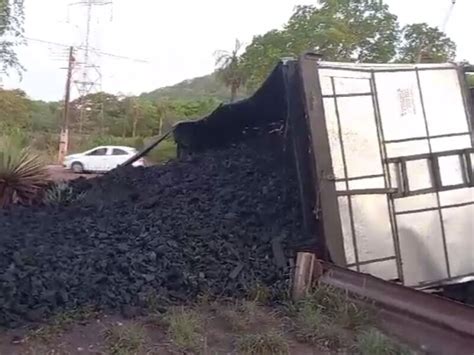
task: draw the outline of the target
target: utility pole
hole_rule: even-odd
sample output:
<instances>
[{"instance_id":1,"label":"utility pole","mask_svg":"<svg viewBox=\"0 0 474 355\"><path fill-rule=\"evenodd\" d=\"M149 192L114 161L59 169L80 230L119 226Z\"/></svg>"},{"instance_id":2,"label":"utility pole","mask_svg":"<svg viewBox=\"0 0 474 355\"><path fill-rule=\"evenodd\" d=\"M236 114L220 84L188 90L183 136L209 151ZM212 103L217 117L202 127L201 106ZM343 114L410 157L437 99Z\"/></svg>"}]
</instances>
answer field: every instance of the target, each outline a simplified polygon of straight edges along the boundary
<instances>
[{"instance_id":1,"label":"utility pole","mask_svg":"<svg viewBox=\"0 0 474 355\"><path fill-rule=\"evenodd\" d=\"M136 136L137 128L140 114L138 105L137 100L136 98L133 98L133 113L132 132L132 137L135 138Z\"/></svg>"},{"instance_id":2,"label":"utility pole","mask_svg":"<svg viewBox=\"0 0 474 355\"><path fill-rule=\"evenodd\" d=\"M64 159L68 152L69 138L69 113L70 103L71 89L72 75L75 61L74 54L74 48L70 46L69 55L67 73L67 78L66 83L64 105L62 126L61 127L59 148L58 161L61 165L63 163Z\"/></svg>"}]
</instances>

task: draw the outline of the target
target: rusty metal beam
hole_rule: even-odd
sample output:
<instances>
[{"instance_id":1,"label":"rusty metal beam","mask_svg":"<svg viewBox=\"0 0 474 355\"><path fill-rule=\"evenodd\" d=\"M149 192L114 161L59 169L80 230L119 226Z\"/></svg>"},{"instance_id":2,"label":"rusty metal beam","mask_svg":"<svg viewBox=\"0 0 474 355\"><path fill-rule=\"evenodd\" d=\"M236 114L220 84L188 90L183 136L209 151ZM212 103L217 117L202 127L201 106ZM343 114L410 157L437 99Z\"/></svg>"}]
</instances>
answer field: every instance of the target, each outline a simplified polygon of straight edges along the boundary
<instances>
[{"instance_id":1,"label":"rusty metal beam","mask_svg":"<svg viewBox=\"0 0 474 355\"><path fill-rule=\"evenodd\" d=\"M352 294L359 297L370 306L374 306L378 312L379 326L388 333L429 353L442 354L472 355L474 351L474 308L460 303L379 279L370 275L359 273L329 264L324 264L325 272L318 282L347 291Z\"/></svg>"}]
</instances>

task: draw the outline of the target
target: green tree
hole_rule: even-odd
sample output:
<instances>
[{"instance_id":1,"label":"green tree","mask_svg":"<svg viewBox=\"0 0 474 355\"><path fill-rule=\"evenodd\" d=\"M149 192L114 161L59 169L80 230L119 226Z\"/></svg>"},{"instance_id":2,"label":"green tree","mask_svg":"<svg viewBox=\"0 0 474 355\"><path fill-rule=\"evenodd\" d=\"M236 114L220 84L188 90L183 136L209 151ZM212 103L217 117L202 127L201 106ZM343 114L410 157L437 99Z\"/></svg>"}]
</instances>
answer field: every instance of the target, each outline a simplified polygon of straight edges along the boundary
<instances>
[{"instance_id":1,"label":"green tree","mask_svg":"<svg viewBox=\"0 0 474 355\"><path fill-rule=\"evenodd\" d=\"M24 0L0 0L0 73L5 72L10 68L16 68L20 74L23 69L19 61L15 50L18 45L22 43L23 33L24 9Z\"/></svg>"},{"instance_id":2,"label":"green tree","mask_svg":"<svg viewBox=\"0 0 474 355\"><path fill-rule=\"evenodd\" d=\"M247 79L246 83L248 90L254 90L258 88L282 57L293 56L293 52L289 48L290 40L286 31L272 30L263 35L255 36L251 44L246 49L241 58L241 64L242 68L246 74Z\"/></svg>"},{"instance_id":3,"label":"green tree","mask_svg":"<svg viewBox=\"0 0 474 355\"><path fill-rule=\"evenodd\" d=\"M242 57L242 64L248 76L248 86L253 89L257 88L279 60L283 57L296 57L308 50L315 51L322 55L325 60L344 61L379 62L388 62L396 56L396 47L399 34L399 27L396 16L390 13L387 5L377 1L349 0L320 0L318 5L298 6L283 30L273 30L262 36L256 36L246 50Z\"/></svg>"},{"instance_id":4,"label":"green tree","mask_svg":"<svg viewBox=\"0 0 474 355\"><path fill-rule=\"evenodd\" d=\"M424 56L433 62L444 62L452 60L455 58L456 50L456 44L445 34L435 27L431 27L425 23L409 24L403 28L402 33L398 61L406 63L413 63L420 62L423 56Z\"/></svg>"},{"instance_id":5,"label":"green tree","mask_svg":"<svg viewBox=\"0 0 474 355\"><path fill-rule=\"evenodd\" d=\"M234 49L230 52L226 51L216 51L216 66L218 67L217 72L218 78L231 90L230 101L233 102L237 95L239 89L245 84L246 78L245 73L241 66L240 61L241 61L239 53L242 47L242 43L237 39L235 43Z\"/></svg>"},{"instance_id":6,"label":"green tree","mask_svg":"<svg viewBox=\"0 0 474 355\"><path fill-rule=\"evenodd\" d=\"M298 6L285 28L288 33L290 48L293 53L298 55L307 50L314 50L328 60L374 62L386 62L392 59L396 53L396 45L399 27L396 16L390 12L388 6L378 1L348 0L319 0L320 6Z\"/></svg>"},{"instance_id":7,"label":"green tree","mask_svg":"<svg viewBox=\"0 0 474 355\"><path fill-rule=\"evenodd\" d=\"M103 92L90 94L75 100L71 103L71 120L73 130L80 133L97 134L107 134L112 124L121 119L122 115L119 107L118 98L114 95Z\"/></svg>"},{"instance_id":8,"label":"green tree","mask_svg":"<svg viewBox=\"0 0 474 355\"><path fill-rule=\"evenodd\" d=\"M31 101L30 104L30 108L31 130L39 132L57 132L61 116L61 105L57 102Z\"/></svg>"},{"instance_id":9,"label":"green tree","mask_svg":"<svg viewBox=\"0 0 474 355\"><path fill-rule=\"evenodd\" d=\"M31 124L30 115L30 102L23 91L19 90L6 90L0 89L0 132L5 133L5 132L9 133L13 130L20 129L25 129L29 128Z\"/></svg>"}]
</instances>

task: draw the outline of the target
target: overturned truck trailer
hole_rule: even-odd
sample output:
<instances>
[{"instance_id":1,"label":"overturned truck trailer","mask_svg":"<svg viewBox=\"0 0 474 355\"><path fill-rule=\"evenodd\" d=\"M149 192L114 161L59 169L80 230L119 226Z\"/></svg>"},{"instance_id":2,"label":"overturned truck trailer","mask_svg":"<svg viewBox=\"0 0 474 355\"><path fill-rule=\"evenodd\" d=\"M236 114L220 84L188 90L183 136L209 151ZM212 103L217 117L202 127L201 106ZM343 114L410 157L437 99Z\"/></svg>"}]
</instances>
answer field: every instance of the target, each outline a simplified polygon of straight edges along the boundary
<instances>
[{"instance_id":1,"label":"overturned truck trailer","mask_svg":"<svg viewBox=\"0 0 474 355\"><path fill-rule=\"evenodd\" d=\"M298 176L305 231L306 244L301 247L316 250L319 258L340 266L412 287L422 288L474 280L474 179L472 162L474 158L471 103L461 68L453 64L395 65L370 65L321 62L316 56L308 54L297 60L289 60L279 64L259 90L249 99L222 106L202 120L177 124L174 133L180 154L219 147L241 139L262 127L282 122L291 147Z\"/></svg>"}]
</instances>

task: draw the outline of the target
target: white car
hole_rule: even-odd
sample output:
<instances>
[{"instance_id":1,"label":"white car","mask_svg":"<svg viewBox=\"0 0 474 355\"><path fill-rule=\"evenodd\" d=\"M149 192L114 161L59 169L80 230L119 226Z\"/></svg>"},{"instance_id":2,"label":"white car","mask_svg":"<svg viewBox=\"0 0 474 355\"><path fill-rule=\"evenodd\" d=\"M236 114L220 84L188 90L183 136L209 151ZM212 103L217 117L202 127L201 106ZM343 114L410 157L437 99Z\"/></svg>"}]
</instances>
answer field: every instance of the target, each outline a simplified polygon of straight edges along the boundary
<instances>
[{"instance_id":1,"label":"white car","mask_svg":"<svg viewBox=\"0 0 474 355\"><path fill-rule=\"evenodd\" d=\"M63 165L67 169L71 169L74 173L93 172L106 172L114 169L124 163L133 156L137 154L137 150L134 148L122 146L100 146L82 153L74 154L66 156ZM133 164L133 166L144 166L145 164L144 159L140 159Z\"/></svg>"}]
</instances>

